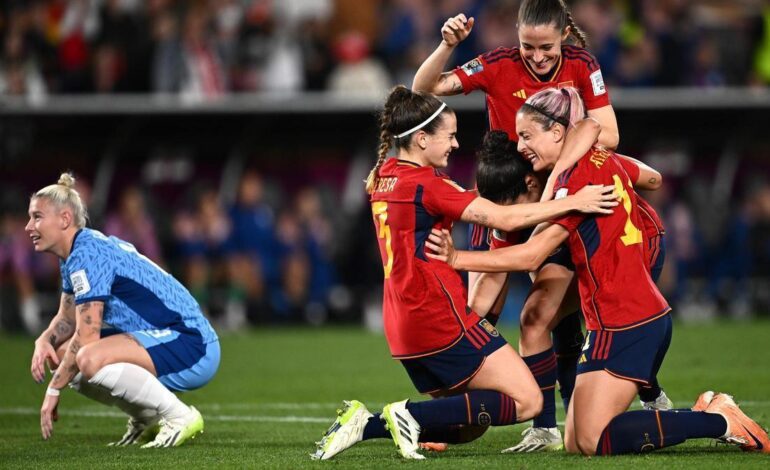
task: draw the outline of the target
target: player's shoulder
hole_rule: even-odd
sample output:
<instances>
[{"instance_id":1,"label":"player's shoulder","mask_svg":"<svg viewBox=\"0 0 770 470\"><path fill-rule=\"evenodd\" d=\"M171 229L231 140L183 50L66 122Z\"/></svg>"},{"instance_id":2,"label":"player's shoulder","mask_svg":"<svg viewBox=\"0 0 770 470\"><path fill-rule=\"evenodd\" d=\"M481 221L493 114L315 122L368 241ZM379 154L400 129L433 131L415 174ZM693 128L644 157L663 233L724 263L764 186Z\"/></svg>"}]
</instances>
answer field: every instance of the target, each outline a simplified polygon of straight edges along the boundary
<instances>
[{"instance_id":1,"label":"player's shoulder","mask_svg":"<svg viewBox=\"0 0 770 470\"><path fill-rule=\"evenodd\" d=\"M82 228L76 235L76 237L73 243L73 251L85 251L98 250L103 248L110 243L109 238L101 232L97 230L88 228Z\"/></svg>"},{"instance_id":2,"label":"player's shoulder","mask_svg":"<svg viewBox=\"0 0 770 470\"><path fill-rule=\"evenodd\" d=\"M578 46L567 44L562 44L562 54L565 64L573 68L584 69L590 72L594 72L600 68L599 64L595 56L586 49Z\"/></svg>"},{"instance_id":3,"label":"player's shoulder","mask_svg":"<svg viewBox=\"0 0 770 470\"><path fill-rule=\"evenodd\" d=\"M500 62L504 61L521 62L521 57L518 47L499 47L495 49L484 53L479 56L487 65L491 65Z\"/></svg>"}]
</instances>

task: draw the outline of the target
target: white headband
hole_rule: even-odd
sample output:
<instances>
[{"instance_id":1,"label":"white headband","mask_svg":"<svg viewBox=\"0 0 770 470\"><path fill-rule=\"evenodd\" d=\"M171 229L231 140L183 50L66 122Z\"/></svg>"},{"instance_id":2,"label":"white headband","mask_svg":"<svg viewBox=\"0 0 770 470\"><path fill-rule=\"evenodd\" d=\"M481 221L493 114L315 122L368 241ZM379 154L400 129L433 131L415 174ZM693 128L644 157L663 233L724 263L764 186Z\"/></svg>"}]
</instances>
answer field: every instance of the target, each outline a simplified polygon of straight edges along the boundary
<instances>
[{"instance_id":1,"label":"white headband","mask_svg":"<svg viewBox=\"0 0 770 470\"><path fill-rule=\"evenodd\" d=\"M409 130L402 133L396 136L396 138L402 138L422 128L428 124L438 116L443 110L447 106L446 103L442 102L438 109L429 117L424 121L418 125Z\"/></svg>"}]
</instances>

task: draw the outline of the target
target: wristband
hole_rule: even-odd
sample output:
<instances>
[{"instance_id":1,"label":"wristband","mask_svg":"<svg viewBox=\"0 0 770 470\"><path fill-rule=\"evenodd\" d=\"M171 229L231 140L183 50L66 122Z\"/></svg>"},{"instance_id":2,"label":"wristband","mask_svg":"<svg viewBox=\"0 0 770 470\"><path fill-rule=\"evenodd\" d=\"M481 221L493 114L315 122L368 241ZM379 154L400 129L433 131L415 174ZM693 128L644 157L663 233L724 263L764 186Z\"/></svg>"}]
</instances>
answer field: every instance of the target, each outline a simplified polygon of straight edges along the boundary
<instances>
[{"instance_id":1,"label":"wristband","mask_svg":"<svg viewBox=\"0 0 770 470\"><path fill-rule=\"evenodd\" d=\"M60 389L57 389L49 386L46 391L46 395L55 396L57 396L57 398L60 394Z\"/></svg>"}]
</instances>

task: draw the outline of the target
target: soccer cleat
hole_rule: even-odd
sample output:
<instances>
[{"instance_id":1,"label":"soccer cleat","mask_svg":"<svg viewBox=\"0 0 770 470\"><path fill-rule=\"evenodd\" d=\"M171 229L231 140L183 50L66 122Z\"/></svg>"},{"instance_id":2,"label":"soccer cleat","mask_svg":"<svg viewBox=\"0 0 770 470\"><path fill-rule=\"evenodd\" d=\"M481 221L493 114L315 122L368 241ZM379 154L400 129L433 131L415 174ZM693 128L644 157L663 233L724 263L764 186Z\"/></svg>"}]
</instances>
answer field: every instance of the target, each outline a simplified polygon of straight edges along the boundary
<instances>
[{"instance_id":1,"label":"soccer cleat","mask_svg":"<svg viewBox=\"0 0 770 470\"><path fill-rule=\"evenodd\" d=\"M426 442L420 442L418 447L422 450L432 452L444 452L448 449L448 445L446 443Z\"/></svg>"},{"instance_id":2,"label":"soccer cleat","mask_svg":"<svg viewBox=\"0 0 770 470\"><path fill-rule=\"evenodd\" d=\"M389 430L394 441L402 457L409 459L425 459L425 457L418 452L419 446L418 440L421 430L420 426L407 409L406 406L408 399L403 401L392 403L385 406L381 414L381 419L385 420L387 429Z\"/></svg>"},{"instance_id":3,"label":"soccer cleat","mask_svg":"<svg viewBox=\"0 0 770 470\"><path fill-rule=\"evenodd\" d=\"M713 391L706 391L701 394L697 399L695 403L690 410L700 412L705 411L713 399L715 394Z\"/></svg>"},{"instance_id":4,"label":"soccer cleat","mask_svg":"<svg viewBox=\"0 0 770 470\"><path fill-rule=\"evenodd\" d=\"M149 420L142 420L133 418L129 418L126 431L120 440L108 444L108 446L127 446L135 444L139 442L149 442L155 438L159 431L159 425L158 427L159 418L156 417Z\"/></svg>"},{"instance_id":5,"label":"soccer cleat","mask_svg":"<svg viewBox=\"0 0 770 470\"><path fill-rule=\"evenodd\" d=\"M722 393L718 393L711 401L704 412L718 414L724 417L727 423L727 429L725 435L719 439L725 442L738 445L743 451L755 451L770 454L770 439L766 431L746 415L743 412L734 401L731 395Z\"/></svg>"},{"instance_id":6,"label":"soccer cleat","mask_svg":"<svg viewBox=\"0 0 770 470\"><path fill-rule=\"evenodd\" d=\"M160 431L154 440L142 446L142 448L150 448L175 447L179 446L189 439L193 439L199 434L203 433L204 427L204 421L201 415L196 408L191 406L189 413L180 418L169 420L161 418L159 422L160 426Z\"/></svg>"},{"instance_id":7,"label":"soccer cleat","mask_svg":"<svg viewBox=\"0 0 770 470\"><path fill-rule=\"evenodd\" d=\"M547 428L531 427L526 429L522 432L523 438L521 442L515 446L502 450L501 453L517 453L541 452L559 451L564 449L563 440L560 432L558 428Z\"/></svg>"},{"instance_id":8,"label":"soccer cleat","mask_svg":"<svg viewBox=\"0 0 770 470\"><path fill-rule=\"evenodd\" d=\"M647 402L639 400L644 410L652 410L665 411L670 410L674 408L673 402L669 399L663 390L661 388L661 392L655 400Z\"/></svg>"},{"instance_id":9,"label":"soccer cleat","mask_svg":"<svg viewBox=\"0 0 770 470\"><path fill-rule=\"evenodd\" d=\"M349 448L362 440L364 429L368 421L373 415L368 410L364 404L356 400L344 401L342 408L337 410L337 417L332 425L325 433L320 441L316 443L317 447L315 454L311 454L311 458L315 460L327 460Z\"/></svg>"}]
</instances>

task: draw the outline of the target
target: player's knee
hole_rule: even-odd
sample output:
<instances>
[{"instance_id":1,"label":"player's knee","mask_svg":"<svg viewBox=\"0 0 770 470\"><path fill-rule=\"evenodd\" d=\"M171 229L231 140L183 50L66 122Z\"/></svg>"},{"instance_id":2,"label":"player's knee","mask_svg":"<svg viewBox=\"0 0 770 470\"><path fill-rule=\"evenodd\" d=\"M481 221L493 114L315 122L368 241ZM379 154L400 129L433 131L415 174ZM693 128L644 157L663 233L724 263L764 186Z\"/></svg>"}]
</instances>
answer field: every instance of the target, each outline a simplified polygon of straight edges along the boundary
<instances>
[{"instance_id":1,"label":"player's knee","mask_svg":"<svg viewBox=\"0 0 770 470\"><path fill-rule=\"evenodd\" d=\"M76 356L76 362L79 369L85 379L89 379L93 377L103 365L103 361L96 350L89 345L86 345L79 350Z\"/></svg>"},{"instance_id":2,"label":"player's knee","mask_svg":"<svg viewBox=\"0 0 770 470\"><path fill-rule=\"evenodd\" d=\"M529 420L537 416L542 412L543 404L543 397L540 389L536 387L532 387L532 389L525 392L521 397L515 398L517 409L517 421L520 422Z\"/></svg>"},{"instance_id":3,"label":"player's knee","mask_svg":"<svg viewBox=\"0 0 770 470\"><path fill-rule=\"evenodd\" d=\"M550 321L556 313L546 305L542 303L535 302L526 304L522 310L520 317L520 327L523 334L535 334L550 333L549 328Z\"/></svg>"},{"instance_id":4,"label":"player's knee","mask_svg":"<svg viewBox=\"0 0 770 470\"><path fill-rule=\"evenodd\" d=\"M578 433L575 437L575 443L581 454L589 456L595 455L596 451L596 447L598 443L598 437L590 435L589 433Z\"/></svg>"}]
</instances>

